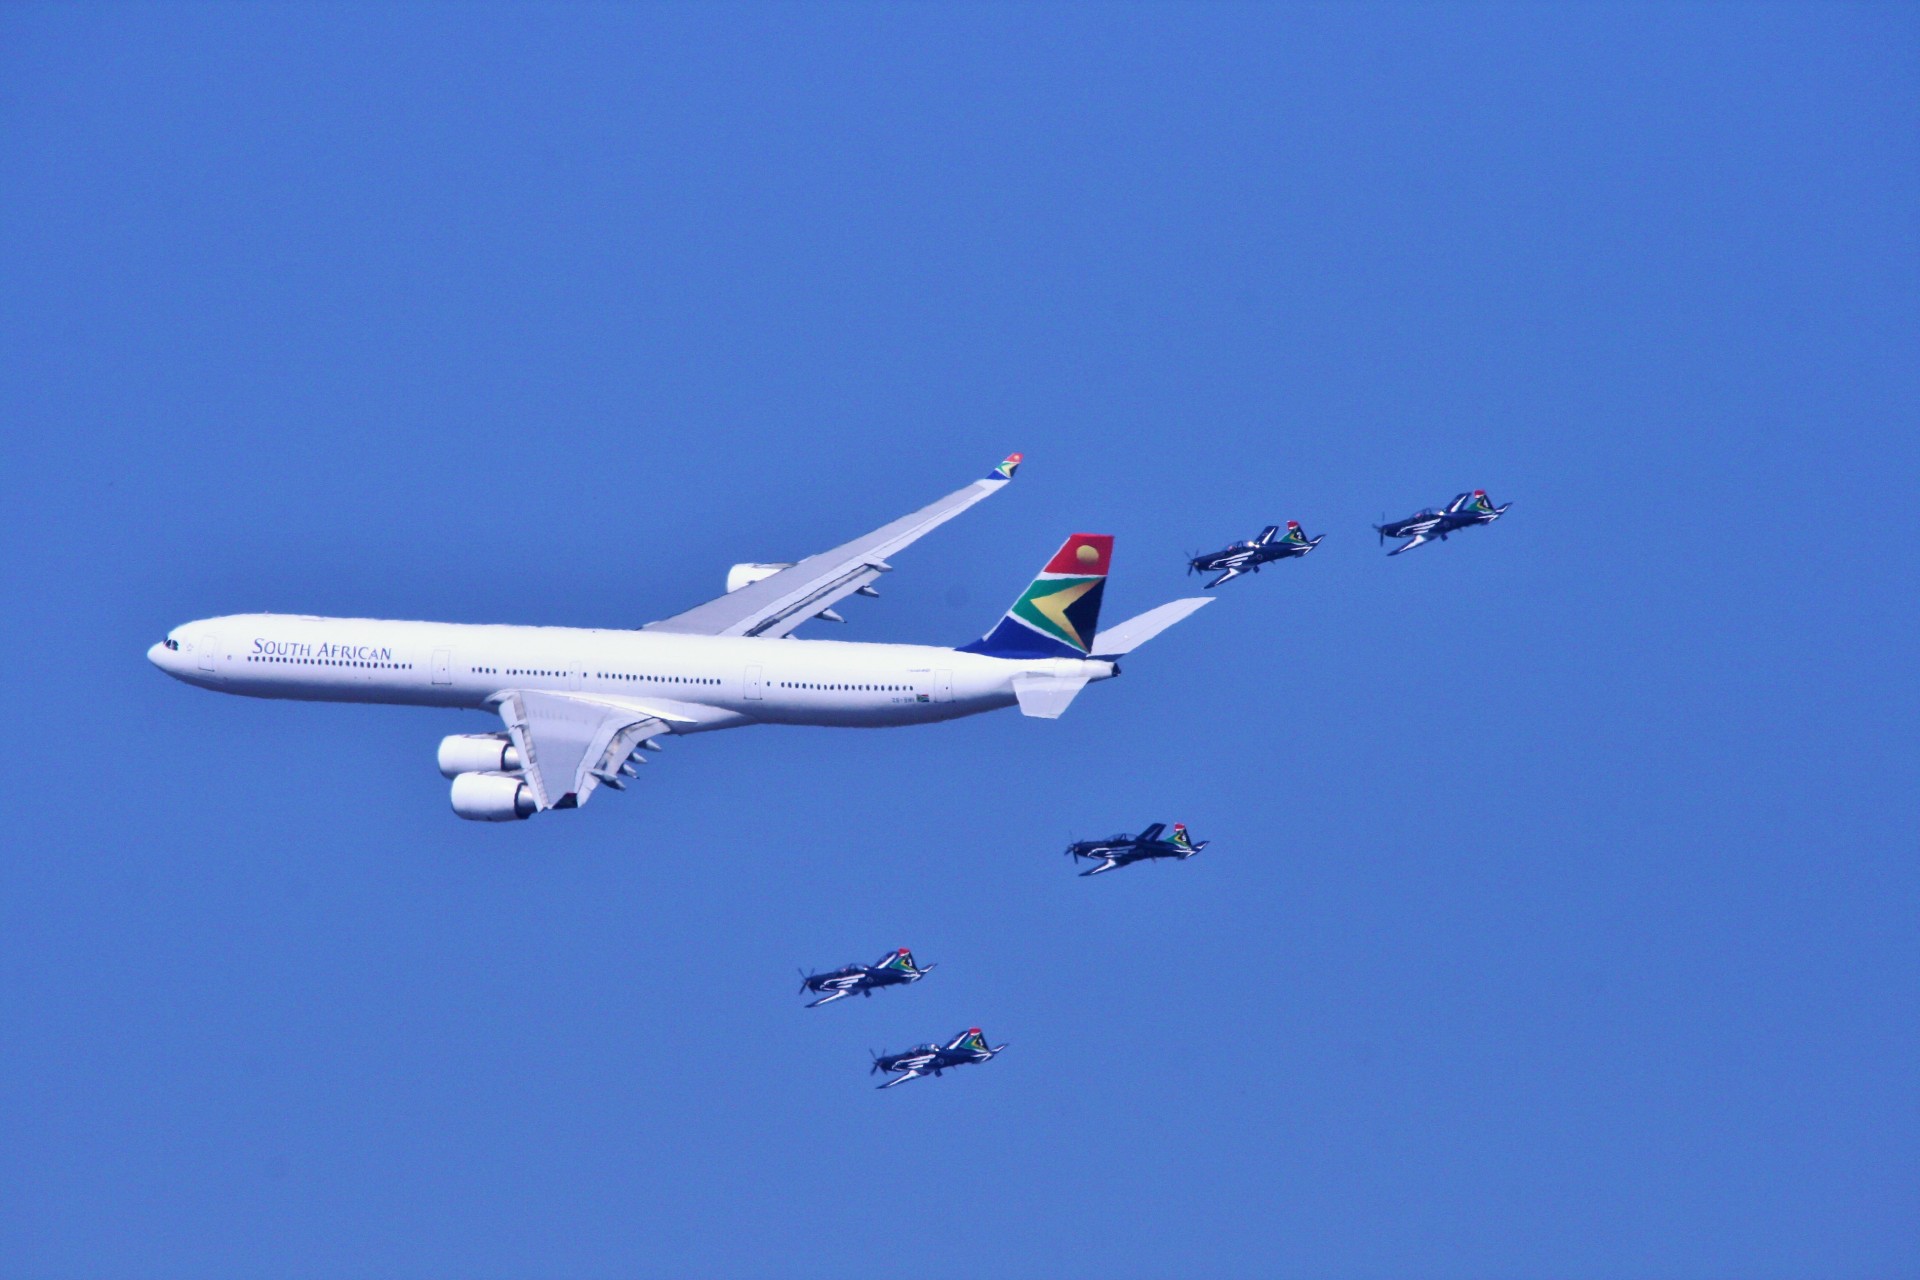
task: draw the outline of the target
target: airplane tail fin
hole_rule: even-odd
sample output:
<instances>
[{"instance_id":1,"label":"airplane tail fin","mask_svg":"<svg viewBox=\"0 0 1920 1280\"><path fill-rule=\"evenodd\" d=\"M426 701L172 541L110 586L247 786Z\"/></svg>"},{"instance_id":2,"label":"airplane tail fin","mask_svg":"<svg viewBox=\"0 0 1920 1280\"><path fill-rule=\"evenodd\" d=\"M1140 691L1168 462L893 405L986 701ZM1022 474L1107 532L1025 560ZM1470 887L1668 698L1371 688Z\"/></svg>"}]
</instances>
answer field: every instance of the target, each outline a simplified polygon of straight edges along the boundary
<instances>
[{"instance_id":1,"label":"airplane tail fin","mask_svg":"<svg viewBox=\"0 0 1920 1280\"><path fill-rule=\"evenodd\" d=\"M1192 840L1185 823L1175 823L1170 841L1183 850L1182 857L1189 857L1205 848L1209 842L1201 841L1197 843Z\"/></svg>"},{"instance_id":2,"label":"airplane tail fin","mask_svg":"<svg viewBox=\"0 0 1920 1280\"><path fill-rule=\"evenodd\" d=\"M1308 538L1298 522L1290 520L1287 523L1287 530L1286 541L1299 545L1306 546L1313 546L1313 541Z\"/></svg>"},{"instance_id":3,"label":"airplane tail fin","mask_svg":"<svg viewBox=\"0 0 1920 1280\"><path fill-rule=\"evenodd\" d=\"M1487 516L1491 519L1498 519L1511 506L1511 502L1495 508L1484 490L1474 491L1470 509Z\"/></svg>"},{"instance_id":4,"label":"airplane tail fin","mask_svg":"<svg viewBox=\"0 0 1920 1280\"><path fill-rule=\"evenodd\" d=\"M990 1056L1006 1046L989 1046L981 1028L973 1027L955 1039L950 1048L962 1048L986 1054Z\"/></svg>"},{"instance_id":5,"label":"airplane tail fin","mask_svg":"<svg viewBox=\"0 0 1920 1280\"><path fill-rule=\"evenodd\" d=\"M959 651L1006 658L1083 658L1091 652L1114 543L1111 535L1077 533L1069 537L989 634Z\"/></svg>"},{"instance_id":6,"label":"airplane tail fin","mask_svg":"<svg viewBox=\"0 0 1920 1280\"><path fill-rule=\"evenodd\" d=\"M909 949L902 947L886 958L878 967L892 969L908 973L918 971L918 967Z\"/></svg>"}]
</instances>

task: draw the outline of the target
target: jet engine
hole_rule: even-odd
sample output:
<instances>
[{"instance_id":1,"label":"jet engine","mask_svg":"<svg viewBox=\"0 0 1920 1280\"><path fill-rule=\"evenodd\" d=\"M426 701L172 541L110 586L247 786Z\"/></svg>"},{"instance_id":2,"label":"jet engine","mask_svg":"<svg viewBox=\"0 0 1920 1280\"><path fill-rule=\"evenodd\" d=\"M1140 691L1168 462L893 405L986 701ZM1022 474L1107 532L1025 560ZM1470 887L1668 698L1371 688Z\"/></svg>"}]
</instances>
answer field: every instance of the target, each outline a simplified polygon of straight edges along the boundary
<instances>
[{"instance_id":1,"label":"jet engine","mask_svg":"<svg viewBox=\"0 0 1920 1280\"><path fill-rule=\"evenodd\" d=\"M730 593L791 567L790 563L740 563L730 567L726 581L726 591Z\"/></svg>"},{"instance_id":2,"label":"jet engine","mask_svg":"<svg viewBox=\"0 0 1920 1280\"><path fill-rule=\"evenodd\" d=\"M726 581L726 592L732 593L792 567L792 563L739 563L730 567ZM829 607L814 615L818 619L835 622L846 622L845 618ZM859 594L877 596L879 592L864 586L859 589Z\"/></svg>"},{"instance_id":3,"label":"jet engine","mask_svg":"<svg viewBox=\"0 0 1920 1280\"><path fill-rule=\"evenodd\" d=\"M451 806L459 817L467 820L501 822L527 819L537 810L532 790L516 776L496 772L463 772L452 778Z\"/></svg>"},{"instance_id":4,"label":"jet engine","mask_svg":"<svg viewBox=\"0 0 1920 1280\"><path fill-rule=\"evenodd\" d=\"M516 770L523 766L518 753L504 734L448 735L440 744L437 755L438 768L444 777L452 780L462 774Z\"/></svg>"}]
</instances>

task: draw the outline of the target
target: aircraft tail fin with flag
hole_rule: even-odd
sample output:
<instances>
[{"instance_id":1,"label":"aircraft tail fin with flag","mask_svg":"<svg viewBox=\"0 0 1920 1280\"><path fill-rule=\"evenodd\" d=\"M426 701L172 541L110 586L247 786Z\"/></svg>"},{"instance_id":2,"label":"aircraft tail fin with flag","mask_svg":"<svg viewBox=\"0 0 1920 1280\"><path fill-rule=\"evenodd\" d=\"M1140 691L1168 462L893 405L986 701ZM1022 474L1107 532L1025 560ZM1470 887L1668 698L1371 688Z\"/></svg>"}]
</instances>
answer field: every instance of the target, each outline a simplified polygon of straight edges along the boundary
<instances>
[{"instance_id":1,"label":"aircraft tail fin with flag","mask_svg":"<svg viewBox=\"0 0 1920 1280\"><path fill-rule=\"evenodd\" d=\"M963 1048L990 1056L1005 1048L1005 1044L990 1047L980 1027L972 1027L955 1038L947 1047L953 1049Z\"/></svg>"},{"instance_id":2,"label":"aircraft tail fin with flag","mask_svg":"<svg viewBox=\"0 0 1920 1280\"><path fill-rule=\"evenodd\" d=\"M1184 850L1182 857L1189 857L1205 848L1209 841L1194 842L1191 838L1185 823L1175 823L1171 839L1172 843Z\"/></svg>"},{"instance_id":3,"label":"aircraft tail fin with flag","mask_svg":"<svg viewBox=\"0 0 1920 1280\"><path fill-rule=\"evenodd\" d=\"M960 651L1004 658L1084 658L1091 652L1114 543L1112 535L1078 533L1071 535L990 633L977 642L960 647Z\"/></svg>"}]
</instances>

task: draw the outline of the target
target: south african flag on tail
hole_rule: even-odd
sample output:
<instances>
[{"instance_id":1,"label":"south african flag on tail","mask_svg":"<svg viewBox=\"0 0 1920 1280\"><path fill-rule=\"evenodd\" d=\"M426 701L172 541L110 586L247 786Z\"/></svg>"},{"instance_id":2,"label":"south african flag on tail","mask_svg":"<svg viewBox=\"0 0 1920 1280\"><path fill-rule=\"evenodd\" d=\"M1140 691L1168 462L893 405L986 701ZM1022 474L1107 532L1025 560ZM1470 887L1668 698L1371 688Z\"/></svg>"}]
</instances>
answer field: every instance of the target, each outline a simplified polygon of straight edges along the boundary
<instances>
[{"instance_id":1,"label":"south african flag on tail","mask_svg":"<svg viewBox=\"0 0 1920 1280\"><path fill-rule=\"evenodd\" d=\"M1087 657L1094 639L1114 540L1111 535L1077 533L1071 536L1047 563L1043 570L987 637L960 648L964 652L1015 659Z\"/></svg>"},{"instance_id":2,"label":"south african flag on tail","mask_svg":"<svg viewBox=\"0 0 1920 1280\"><path fill-rule=\"evenodd\" d=\"M1209 841L1194 842L1191 838L1185 823L1175 823L1170 842L1182 851L1180 855L1183 859L1197 853L1206 847Z\"/></svg>"}]
</instances>

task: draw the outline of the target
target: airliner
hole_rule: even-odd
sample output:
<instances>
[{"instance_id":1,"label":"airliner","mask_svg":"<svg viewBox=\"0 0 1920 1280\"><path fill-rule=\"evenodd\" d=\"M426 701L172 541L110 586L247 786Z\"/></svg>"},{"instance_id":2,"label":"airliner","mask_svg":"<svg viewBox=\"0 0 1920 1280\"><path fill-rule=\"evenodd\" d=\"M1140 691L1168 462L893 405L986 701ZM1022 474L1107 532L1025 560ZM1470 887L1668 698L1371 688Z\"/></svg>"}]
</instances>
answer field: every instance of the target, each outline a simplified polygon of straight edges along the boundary
<instances>
[{"instance_id":1,"label":"airliner","mask_svg":"<svg viewBox=\"0 0 1920 1280\"><path fill-rule=\"evenodd\" d=\"M436 753L457 816L478 821L511 821L581 805L601 786L620 791L665 737L758 724L883 727L939 722L1015 705L1029 717L1058 718L1086 685L1119 675L1118 659L1210 602L1204 597L1174 600L1101 632L1096 625L1114 543L1110 535L1078 533L1070 536L990 633L960 648L797 639L791 633L810 620L844 621L832 606L852 595L871 596L892 555L1008 484L1022 459L1016 452L980 480L851 542L793 563L748 563L731 566L724 595L636 630L465 624L266 614L227 615L180 625L147 652L151 662L171 677L202 688L252 697L460 708L491 712L502 720L498 733L448 735Z\"/></svg>"}]
</instances>

